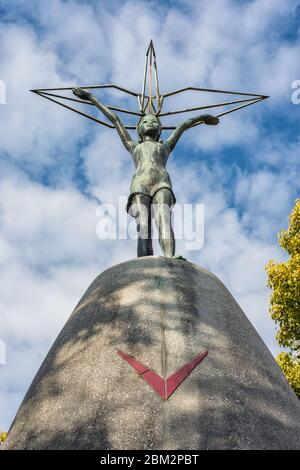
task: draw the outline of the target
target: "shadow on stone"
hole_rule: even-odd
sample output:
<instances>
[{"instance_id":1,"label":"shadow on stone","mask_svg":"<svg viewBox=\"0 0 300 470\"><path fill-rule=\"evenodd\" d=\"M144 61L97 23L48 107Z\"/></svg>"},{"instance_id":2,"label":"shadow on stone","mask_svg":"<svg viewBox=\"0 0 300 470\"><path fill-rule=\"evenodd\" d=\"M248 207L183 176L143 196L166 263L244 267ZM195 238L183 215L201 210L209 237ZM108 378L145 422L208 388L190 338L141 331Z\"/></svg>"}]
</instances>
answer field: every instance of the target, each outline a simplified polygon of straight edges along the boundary
<instances>
[{"instance_id":1,"label":"shadow on stone","mask_svg":"<svg viewBox=\"0 0 300 470\"><path fill-rule=\"evenodd\" d=\"M270 353L236 302L221 282L209 272L188 262L160 257L148 257L135 259L110 268L95 279L80 301L49 352L25 397L12 426L4 448L9 449L282 449L299 448L300 421L299 402ZM123 350L162 376L167 377L204 350L208 350L209 354L166 403L116 354L117 349Z\"/></svg>"}]
</instances>

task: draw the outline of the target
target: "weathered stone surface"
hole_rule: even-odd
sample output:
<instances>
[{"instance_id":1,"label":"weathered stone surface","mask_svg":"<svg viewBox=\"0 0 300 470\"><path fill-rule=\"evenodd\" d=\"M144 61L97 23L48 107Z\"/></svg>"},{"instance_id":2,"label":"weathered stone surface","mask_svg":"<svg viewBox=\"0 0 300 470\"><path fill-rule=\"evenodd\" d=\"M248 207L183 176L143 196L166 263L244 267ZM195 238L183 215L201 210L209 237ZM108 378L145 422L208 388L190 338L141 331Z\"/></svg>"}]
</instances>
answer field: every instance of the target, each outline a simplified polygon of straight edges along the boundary
<instances>
[{"instance_id":1,"label":"weathered stone surface","mask_svg":"<svg viewBox=\"0 0 300 470\"><path fill-rule=\"evenodd\" d=\"M267 348L230 293L216 277L204 269L185 261L160 257L145 257L123 263L109 269L96 278L79 303L54 344L37 374L18 412L4 447L8 449L300 449L300 407L299 402ZM116 352L118 348L123 350L161 375L169 375L207 348L210 353L165 403Z\"/></svg>"}]
</instances>

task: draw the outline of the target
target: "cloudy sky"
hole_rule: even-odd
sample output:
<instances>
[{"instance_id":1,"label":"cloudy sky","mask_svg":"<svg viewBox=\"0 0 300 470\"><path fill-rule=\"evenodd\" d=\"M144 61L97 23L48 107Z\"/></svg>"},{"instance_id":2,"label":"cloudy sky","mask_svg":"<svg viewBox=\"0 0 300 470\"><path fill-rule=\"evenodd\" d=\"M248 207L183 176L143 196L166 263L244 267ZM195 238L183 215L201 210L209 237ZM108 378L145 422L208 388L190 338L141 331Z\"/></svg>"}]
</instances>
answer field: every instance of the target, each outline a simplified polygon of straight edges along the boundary
<instances>
[{"instance_id":1,"label":"cloudy sky","mask_svg":"<svg viewBox=\"0 0 300 470\"><path fill-rule=\"evenodd\" d=\"M241 0L144 1L40 0L0 0L0 79L6 88L6 104L0 104L0 340L6 346L6 365L0 365L0 430L8 428L27 389L50 346L90 282L105 268L136 256L135 240L101 240L96 236L97 208L102 203L117 203L117 195L127 195L134 166L114 131L100 126L31 93L29 89L103 83L115 83L140 92L145 52L150 39L154 39L159 69L160 89L165 92L189 85L267 94L270 99L224 118L218 127L197 127L185 134L168 164L177 200L184 203L203 203L205 208L205 242L202 250L186 250L185 240L178 240L178 253L214 272L231 291L272 352L276 355L275 327L268 315L268 295L264 266L270 259L283 260L285 256L277 246L277 232L287 226L287 218L299 193L299 128L300 106L292 103L292 83L300 78L300 53L299 38L300 0ZM108 103L112 104L115 96L107 96Z\"/></svg>"}]
</instances>

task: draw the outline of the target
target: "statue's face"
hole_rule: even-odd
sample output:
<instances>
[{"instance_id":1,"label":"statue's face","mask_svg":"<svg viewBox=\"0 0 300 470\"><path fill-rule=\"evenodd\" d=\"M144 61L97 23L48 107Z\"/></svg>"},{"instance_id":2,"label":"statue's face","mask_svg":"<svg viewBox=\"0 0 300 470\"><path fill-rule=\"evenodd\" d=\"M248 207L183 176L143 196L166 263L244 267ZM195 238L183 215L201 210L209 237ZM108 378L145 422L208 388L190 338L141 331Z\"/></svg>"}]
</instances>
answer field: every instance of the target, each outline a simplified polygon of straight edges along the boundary
<instances>
[{"instance_id":1,"label":"statue's face","mask_svg":"<svg viewBox=\"0 0 300 470\"><path fill-rule=\"evenodd\" d=\"M161 132L160 122L159 121L157 117L151 114L146 114L141 120L138 127L138 132L141 137L142 138L147 135L152 137L155 139L159 137Z\"/></svg>"}]
</instances>

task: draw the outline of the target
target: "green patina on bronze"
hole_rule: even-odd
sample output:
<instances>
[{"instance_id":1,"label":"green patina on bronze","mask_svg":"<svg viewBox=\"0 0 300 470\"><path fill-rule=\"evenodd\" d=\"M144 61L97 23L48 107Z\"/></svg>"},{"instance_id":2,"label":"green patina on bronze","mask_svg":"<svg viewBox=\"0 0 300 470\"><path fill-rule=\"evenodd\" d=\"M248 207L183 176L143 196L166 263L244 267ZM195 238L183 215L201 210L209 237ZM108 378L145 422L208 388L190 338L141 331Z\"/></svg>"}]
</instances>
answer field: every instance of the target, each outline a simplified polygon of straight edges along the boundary
<instances>
[{"instance_id":1,"label":"green patina on bronze","mask_svg":"<svg viewBox=\"0 0 300 470\"><path fill-rule=\"evenodd\" d=\"M131 155L135 165L136 170L132 180L127 207L128 212L137 219L138 239L138 256L147 256L153 254L151 235L151 206L155 204L156 214L155 219L158 227L160 244L165 256L175 256L175 240L171 224L171 210L176 201L173 192L170 177L166 169L168 158L184 131L200 123L204 123L208 125L215 125L219 122L218 118L207 114L194 117L183 121L171 134L165 141L160 140L161 130L161 124L158 117L151 113L142 117L137 127L138 141L132 138L119 117L110 109L102 103L92 94L82 88L74 88L73 93L82 100L89 101L98 108L115 127L125 147Z\"/></svg>"}]
</instances>

